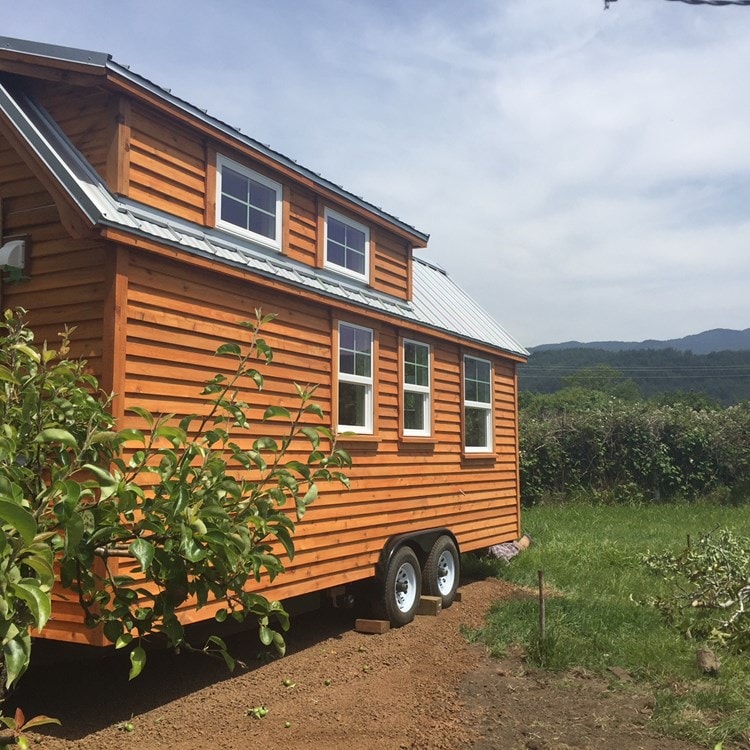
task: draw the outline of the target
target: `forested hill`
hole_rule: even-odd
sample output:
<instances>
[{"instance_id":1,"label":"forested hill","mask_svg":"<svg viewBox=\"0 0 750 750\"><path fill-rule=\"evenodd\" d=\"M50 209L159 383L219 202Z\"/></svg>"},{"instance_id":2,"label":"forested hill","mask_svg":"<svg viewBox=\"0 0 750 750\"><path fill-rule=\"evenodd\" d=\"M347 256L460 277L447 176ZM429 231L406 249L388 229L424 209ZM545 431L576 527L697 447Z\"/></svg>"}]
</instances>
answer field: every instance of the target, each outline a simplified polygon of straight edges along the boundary
<instances>
[{"instance_id":1,"label":"forested hill","mask_svg":"<svg viewBox=\"0 0 750 750\"><path fill-rule=\"evenodd\" d=\"M750 351L718 351L708 354L700 354L672 349L640 349L625 351L610 351L592 348L567 348L561 349L534 350L527 364L519 367L519 384L521 391L552 393L573 382L577 385L587 386L585 373L576 375L582 369L605 365L615 369L625 378L634 381L643 397L649 398L667 393L701 393L725 406L750 399Z\"/></svg>"},{"instance_id":2,"label":"forested hill","mask_svg":"<svg viewBox=\"0 0 750 750\"><path fill-rule=\"evenodd\" d=\"M584 343L574 341L552 344L545 344L529 349L534 353L542 351L566 349L595 349L611 351L622 351L642 349L673 349L681 351L690 351L695 354L707 354L713 352L745 350L750 350L750 328L742 330L724 329L714 329L676 339L664 340L648 340L639 342L603 341Z\"/></svg>"}]
</instances>

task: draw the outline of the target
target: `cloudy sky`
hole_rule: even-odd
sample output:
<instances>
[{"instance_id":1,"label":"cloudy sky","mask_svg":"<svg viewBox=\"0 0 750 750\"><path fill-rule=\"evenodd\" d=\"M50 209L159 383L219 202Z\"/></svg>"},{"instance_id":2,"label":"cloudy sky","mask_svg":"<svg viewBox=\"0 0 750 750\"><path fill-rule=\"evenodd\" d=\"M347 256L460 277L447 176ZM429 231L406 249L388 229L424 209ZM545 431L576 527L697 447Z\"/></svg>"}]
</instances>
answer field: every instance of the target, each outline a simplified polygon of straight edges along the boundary
<instances>
[{"instance_id":1,"label":"cloudy sky","mask_svg":"<svg viewBox=\"0 0 750 750\"><path fill-rule=\"evenodd\" d=\"M432 235L423 257L442 266L525 346L568 340L673 338L717 327L750 328L750 7L697 6L666 0L618 0L605 12L600 0L215 0L0 0L0 34L111 53L115 60Z\"/></svg>"}]
</instances>

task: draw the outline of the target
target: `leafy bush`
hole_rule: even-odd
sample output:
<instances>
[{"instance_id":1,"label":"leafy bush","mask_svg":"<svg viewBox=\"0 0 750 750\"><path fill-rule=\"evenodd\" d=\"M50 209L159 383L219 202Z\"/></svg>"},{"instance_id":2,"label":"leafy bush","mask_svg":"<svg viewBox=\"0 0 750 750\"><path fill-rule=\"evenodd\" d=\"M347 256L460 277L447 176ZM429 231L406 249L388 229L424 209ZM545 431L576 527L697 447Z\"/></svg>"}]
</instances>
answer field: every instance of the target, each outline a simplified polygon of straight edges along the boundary
<instances>
[{"instance_id":1,"label":"leafy bush","mask_svg":"<svg viewBox=\"0 0 750 750\"><path fill-rule=\"evenodd\" d=\"M591 492L614 499L660 500L698 497L717 489L737 487L750 479L750 402L722 409L696 409L684 404L661 406L645 401L626 401L599 392L570 389L559 393L525 399L526 405L520 411L520 435L522 496L525 504L532 504L552 495L568 495L580 492Z\"/></svg>"},{"instance_id":2,"label":"leafy bush","mask_svg":"<svg viewBox=\"0 0 750 750\"><path fill-rule=\"evenodd\" d=\"M660 610L671 624L686 636L699 641L713 641L739 652L750 652L750 538L738 536L727 529L720 529L705 534L679 554L666 553L645 555L644 561L649 570L663 579L671 591L666 595L652 598L648 601Z\"/></svg>"},{"instance_id":3,"label":"leafy bush","mask_svg":"<svg viewBox=\"0 0 750 750\"><path fill-rule=\"evenodd\" d=\"M300 403L294 411L275 405L267 408L262 419L287 422L282 440L260 435L245 449L252 428L248 404L240 399L241 383L262 390L263 376L251 363L256 358L269 362L273 353L258 333L270 316L245 325L251 338L244 350L236 343L221 345L216 355L235 360L232 377L216 374L203 390L208 406L207 416L154 416L142 408L133 409L149 429L115 431L108 398L99 392L96 380L85 372L85 363L68 358L69 331L64 332L59 351L37 345L21 314L8 311L0 325L0 627L8 688L17 682L29 664L31 648L29 628L44 629L52 611L53 561L58 560L61 584L76 591L89 627L102 626L105 636L119 647L131 648L131 679L142 670L146 656L140 640L151 634L162 634L170 647L185 644L184 630L176 614L181 606L203 606L214 600L223 603L215 619L258 617L260 641L283 652L284 642L273 621L286 630L289 618L280 603L248 590L251 580L272 579L284 570L279 547L292 559L294 523L286 507L291 501L299 521L316 497L320 481L348 481L341 470L351 463L327 428L307 424L310 418L324 415L312 398L314 388L297 388ZM212 636L205 650L218 652L231 668L233 661L221 640ZM309 446L304 461L287 458L292 445L298 454L302 440ZM112 558L124 558L130 562L124 571L111 565Z\"/></svg>"}]
</instances>

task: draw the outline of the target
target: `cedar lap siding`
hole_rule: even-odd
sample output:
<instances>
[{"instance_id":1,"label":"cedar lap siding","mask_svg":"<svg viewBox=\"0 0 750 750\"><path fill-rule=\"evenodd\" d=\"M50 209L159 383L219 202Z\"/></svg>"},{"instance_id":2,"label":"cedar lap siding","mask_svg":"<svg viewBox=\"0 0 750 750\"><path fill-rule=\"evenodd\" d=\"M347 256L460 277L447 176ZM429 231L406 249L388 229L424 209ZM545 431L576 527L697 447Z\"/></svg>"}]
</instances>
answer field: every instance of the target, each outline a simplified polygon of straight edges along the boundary
<instances>
[{"instance_id":1,"label":"cedar lap siding","mask_svg":"<svg viewBox=\"0 0 750 750\"><path fill-rule=\"evenodd\" d=\"M121 425L143 427L127 408L139 404L157 413L201 413L201 384L226 365L213 354L218 345L244 336L238 321L253 319L256 307L279 316L263 330L276 355L265 371L264 403L295 405L294 383L320 383L316 398L335 427L346 421L338 415L339 388L352 389L339 372L339 346L352 348L353 330L372 345L371 417L359 433L342 443L352 453L351 490L327 486L297 529L295 558L264 593L282 599L372 577L383 546L392 535L444 527L454 534L462 551L479 549L520 535L516 367L528 353L438 269L414 257L412 250L426 246L427 235L242 134L98 53L0 37L0 246L10 238L26 238L25 280L2 283L2 308L24 306L39 339L54 340L63 324L75 325L74 347L115 398L114 408ZM261 189L260 232L279 231L273 242L222 223L217 184L222 165L247 170ZM73 602L58 600L45 636L101 644L101 634L87 631ZM481 403L472 418L488 416L489 438L485 449L464 449L464 380ZM430 373L415 394L404 394L404 362L416 349ZM350 260L326 264L326 226L332 217L331 238L349 246ZM404 430L405 399L429 406L421 429ZM212 615L211 607L183 612L185 623Z\"/></svg>"}]
</instances>

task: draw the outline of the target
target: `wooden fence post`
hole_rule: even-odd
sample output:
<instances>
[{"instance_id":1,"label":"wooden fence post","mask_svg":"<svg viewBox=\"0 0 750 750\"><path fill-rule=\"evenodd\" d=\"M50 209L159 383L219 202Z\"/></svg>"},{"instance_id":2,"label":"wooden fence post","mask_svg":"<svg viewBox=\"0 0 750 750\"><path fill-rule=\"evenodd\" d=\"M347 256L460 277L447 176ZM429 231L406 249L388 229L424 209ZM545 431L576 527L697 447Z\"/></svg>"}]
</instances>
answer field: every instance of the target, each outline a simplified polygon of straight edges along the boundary
<instances>
[{"instance_id":1,"label":"wooden fence post","mask_svg":"<svg viewBox=\"0 0 750 750\"><path fill-rule=\"evenodd\" d=\"M539 599L539 630L541 643L544 643L546 636L545 607L544 590L544 574L543 570L539 570L538 573Z\"/></svg>"}]
</instances>

